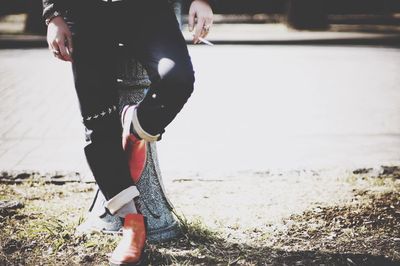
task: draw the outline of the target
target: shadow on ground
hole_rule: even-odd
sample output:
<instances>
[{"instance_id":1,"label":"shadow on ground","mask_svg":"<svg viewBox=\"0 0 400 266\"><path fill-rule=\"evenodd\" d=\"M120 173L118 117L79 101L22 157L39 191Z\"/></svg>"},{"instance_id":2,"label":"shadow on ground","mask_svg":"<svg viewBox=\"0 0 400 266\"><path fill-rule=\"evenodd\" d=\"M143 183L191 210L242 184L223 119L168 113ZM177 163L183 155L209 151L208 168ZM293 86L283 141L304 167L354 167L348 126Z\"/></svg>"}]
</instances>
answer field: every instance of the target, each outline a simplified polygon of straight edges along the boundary
<instances>
[{"instance_id":1,"label":"shadow on ground","mask_svg":"<svg viewBox=\"0 0 400 266\"><path fill-rule=\"evenodd\" d=\"M393 238L400 235L399 225L400 221L400 192L390 192L379 195L369 194L364 191L356 194L368 199L351 205L341 206L332 206L306 212L300 215L293 215L284 222L290 225L284 230L277 230L274 237L262 239L251 239L255 244L251 245L230 242L204 227L199 223L188 223L183 219L185 235L179 242L168 243L156 246L150 249L149 261L155 265L166 264L211 265L221 264L226 265L376 265L400 265L398 238ZM382 255L372 255L372 251L378 253L372 246L381 248L379 252L389 254L392 250L398 259L392 260ZM275 242L275 246L271 247L271 243L265 244L271 241Z\"/></svg>"},{"instance_id":2,"label":"shadow on ground","mask_svg":"<svg viewBox=\"0 0 400 266\"><path fill-rule=\"evenodd\" d=\"M391 168L387 168L378 176L372 177L371 184L377 184L376 189L354 190L354 197L349 203L320 206L286 218L282 222L282 226L272 225L273 230L266 228L254 228L248 232L239 226L236 230L241 231L241 238L232 241L225 224L214 230L209 229L199 220L180 218L183 230L182 238L172 242L147 246L146 252L147 264L154 265L400 265L400 168ZM75 227L82 222L82 218L91 199L95 185L78 182L48 182L52 179L31 178L26 175L17 179L4 174L0 180L0 265L107 265L107 257L119 241L119 237L96 234L85 236L75 236ZM354 179L363 179L363 173L370 171L366 169L355 173Z\"/></svg>"},{"instance_id":3,"label":"shadow on ground","mask_svg":"<svg viewBox=\"0 0 400 266\"><path fill-rule=\"evenodd\" d=\"M171 264L188 265L400 265L396 262L382 256L375 256L370 254L336 253L332 253L320 251L309 251L305 250L293 251L286 251L278 249L234 243L230 243L221 238L210 236L200 235L196 232L187 234L185 238L180 240L179 242L167 243L151 247L148 252L148 261L153 265L167 265ZM172 254L165 253L166 250L171 250ZM209 231L204 234L210 234Z\"/></svg>"}]
</instances>

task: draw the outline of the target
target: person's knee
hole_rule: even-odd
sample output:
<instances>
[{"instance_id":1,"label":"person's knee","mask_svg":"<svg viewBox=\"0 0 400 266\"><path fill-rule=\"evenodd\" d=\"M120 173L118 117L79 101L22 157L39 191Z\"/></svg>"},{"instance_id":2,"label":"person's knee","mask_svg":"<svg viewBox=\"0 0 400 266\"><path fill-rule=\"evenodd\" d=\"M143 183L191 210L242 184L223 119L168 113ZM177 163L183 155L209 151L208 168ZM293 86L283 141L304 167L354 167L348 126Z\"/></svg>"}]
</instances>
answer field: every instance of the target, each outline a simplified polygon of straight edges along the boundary
<instances>
[{"instance_id":1,"label":"person's knee","mask_svg":"<svg viewBox=\"0 0 400 266\"><path fill-rule=\"evenodd\" d=\"M168 87L169 95L177 100L181 100L185 101L190 97L194 90L194 86L195 78L194 71L191 69L186 69L179 71L175 71L172 73L166 78L166 82L169 88Z\"/></svg>"},{"instance_id":2,"label":"person's knee","mask_svg":"<svg viewBox=\"0 0 400 266\"><path fill-rule=\"evenodd\" d=\"M194 71L192 69L188 69L184 71L181 71L177 74L176 74L174 78L176 83L182 86L183 87L193 88L193 85L195 81Z\"/></svg>"}]
</instances>

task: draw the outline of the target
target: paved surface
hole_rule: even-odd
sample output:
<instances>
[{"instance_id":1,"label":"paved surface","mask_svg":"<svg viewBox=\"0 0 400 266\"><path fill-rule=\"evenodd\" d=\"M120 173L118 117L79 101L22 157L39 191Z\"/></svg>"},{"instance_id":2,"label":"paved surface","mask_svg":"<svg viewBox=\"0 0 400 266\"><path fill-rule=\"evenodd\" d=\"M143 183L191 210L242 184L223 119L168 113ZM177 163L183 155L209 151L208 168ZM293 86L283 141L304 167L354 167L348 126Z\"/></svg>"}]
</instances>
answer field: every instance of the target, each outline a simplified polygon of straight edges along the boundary
<instances>
[{"instance_id":1,"label":"paved surface","mask_svg":"<svg viewBox=\"0 0 400 266\"><path fill-rule=\"evenodd\" d=\"M291 30L283 24L215 24L207 39L218 44L315 44L319 44L378 45L388 45L398 47L400 46L400 27L385 27L391 31L385 31L379 28L375 27L371 29L368 27L360 25L346 26L337 26L333 25L331 31L299 31ZM0 30L3 34L0 35L0 47L6 48L21 47L46 47L46 36L10 34L15 33L22 32L23 27L18 31L5 30L11 25L1 25L5 23L0 22ZM184 36L189 44L192 39L192 33L188 32L187 26L184 26Z\"/></svg>"},{"instance_id":2,"label":"paved surface","mask_svg":"<svg viewBox=\"0 0 400 266\"><path fill-rule=\"evenodd\" d=\"M383 42L391 40L399 45L400 30L389 33L381 32L362 32L349 28L349 31L342 32L340 31L299 31L293 30L282 24L217 24L213 26L212 30L207 38L212 41L218 43L235 43L239 42L250 43L325 43L364 43ZM191 34L187 31L183 31L187 40L190 40ZM331 28L335 29L336 27Z\"/></svg>"},{"instance_id":3,"label":"paved surface","mask_svg":"<svg viewBox=\"0 0 400 266\"><path fill-rule=\"evenodd\" d=\"M351 168L400 162L400 64L400 50L391 48L330 46L217 46L212 47L204 46L191 46L190 50L197 74L197 89L186 108L168 130L159 146L161 166L166 177L182 177L190 175L234 175L251 171L263 171L273 169L292 169ZM45 48L25 50L0 50L0 93L2 101L0 108L0 170L79 171L88 173L82 150L84 138L69 64L55 61Z\"/></svg>"}]
</instances>

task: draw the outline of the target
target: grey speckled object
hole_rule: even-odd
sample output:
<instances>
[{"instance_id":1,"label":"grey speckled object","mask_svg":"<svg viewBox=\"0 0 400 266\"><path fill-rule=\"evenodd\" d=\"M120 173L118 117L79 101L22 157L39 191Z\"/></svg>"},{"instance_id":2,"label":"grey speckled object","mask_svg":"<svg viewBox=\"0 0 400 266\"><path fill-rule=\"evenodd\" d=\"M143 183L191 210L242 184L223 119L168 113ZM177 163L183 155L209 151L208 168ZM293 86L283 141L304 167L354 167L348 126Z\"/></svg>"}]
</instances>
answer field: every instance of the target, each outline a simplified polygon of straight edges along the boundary
<instances>
[{"instance_id":1,"label":"grey speckled object","mask_svg":"<svg viewBox=\"0 0 400 266\"><path fill-rule=\"evenodd\" d=\"M149 242L161 242L171 240L180 236L181 232L180 225L172 213L173 207L166 196L162 182L161 173L158 162L156 143L147 143L148 152L146 165L140 180L137 185L138 189L141 194L139 201L139 208L143 215L147 217L147 233ZM125 104L136 104L142 100L150 83L146 73L142 66L132 59L126 60L130 56L125 56L120 57L123 63L119 66L118 73L120 73L119 91L120 99L119 107L120 111ZM106 232L117 232L121 227L120 221L112 216L104 212L104 195L99 191L94 200L86 222L82 224L78 230L85 232L94 231L94 230Z\"/></svg>"},{"instance_id":2,"label":"grey speckled object","mask_svg":"<svg viewBox=\"0 0 400 266\"><path fill-rule=\"evenodd\" d=\"M139 200L140 210L143 215L147 217L148 229L147 235L150 242L157 242L169 240L175 238L181 234L179 224L172 214L173 207L166 197L162 181L161 173L158 162L156 143L147 143L147 148L148 152L146 165L140 180L137 185L138 189L141 194ZM129 104L136 104L144 98L146 90L150 84L146 72L141 65L131 59L121 66L120 72L122 81L119 88L120 102L119 106L121 110L124 105Z\"/></svg>"}]
</instances>

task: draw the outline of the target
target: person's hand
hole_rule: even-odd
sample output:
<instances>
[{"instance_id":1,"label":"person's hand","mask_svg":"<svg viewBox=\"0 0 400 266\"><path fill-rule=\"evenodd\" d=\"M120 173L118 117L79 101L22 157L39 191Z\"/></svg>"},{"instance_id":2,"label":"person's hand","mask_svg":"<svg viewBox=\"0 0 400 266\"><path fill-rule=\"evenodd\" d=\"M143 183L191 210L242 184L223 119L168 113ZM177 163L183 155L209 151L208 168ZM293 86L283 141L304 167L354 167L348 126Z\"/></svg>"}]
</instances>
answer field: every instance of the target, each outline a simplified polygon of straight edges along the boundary
<instances>
[{"instance_id":1,"label":"person's hand","mask_svg":"<svg viewBox=\"0 0 400 266\"><path fill-rule=\"evenodd\" d=\"M193 43L196 44L200 42L199 37L205 38L207 35L212 25L213 21L213 13L211 8L207 0L194 0L191 5L189 11L189 15L188 19L189 23L189 30L190 32L194 31ZM195 26L195 21L197 18L196 24Z\"/></svg>"},{"instance_id":2,"label":"person's hand","mask_svg":"<svg viewBox=\"0 0 400 266\"><path fill-rule=\"evenodd\" d=\"M72 42L72 36L71 32L68 27L63 18L58 16L51 20L48 26L47 33L47 41L50 49L55 57L59 59L64 61L68 61L72 62L72 58L71 56L73 51Z\"/></svg>"}]
</instances>

